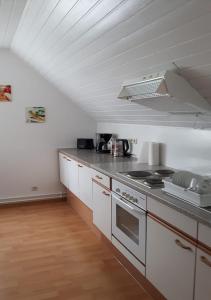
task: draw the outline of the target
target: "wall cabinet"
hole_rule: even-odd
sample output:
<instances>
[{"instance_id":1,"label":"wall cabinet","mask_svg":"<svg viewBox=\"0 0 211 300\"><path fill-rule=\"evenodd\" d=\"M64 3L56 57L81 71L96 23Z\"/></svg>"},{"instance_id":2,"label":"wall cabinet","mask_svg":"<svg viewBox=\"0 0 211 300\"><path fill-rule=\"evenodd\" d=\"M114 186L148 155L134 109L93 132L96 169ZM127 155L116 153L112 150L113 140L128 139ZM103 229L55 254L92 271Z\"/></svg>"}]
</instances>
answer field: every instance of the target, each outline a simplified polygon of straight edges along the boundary
<instances>
[{"instance_id":1,"label":"wall cabinet","mask_svg":"<svg viewBox=\"0 0 211 300\"><path fill-rule=\"evenodd\" d=\"M211 256L199 249L197 249L196 269L196 273L195 292L195 296L194 300L210 300L211 298Z\"/></svg>"},{"instance_id":2,"label":"wall cabinet","mask_svg":"<svg viewBox=\"0 0 211 300\"><path fill-rule=\"evenodd\" d=\"M71 161L71 160L61 153L59 153L59 159L60 175L60 180L63 185L67 188L69 188L69 169Z\"/></svg>"},{"instance_id":3,"label":"wall cabinet","mask_svg":"<svg viewBox=\"0 0 211 300\"><path fill-rule=\"evenodd\" d=\"M110 240L111 240L111 192L94 182L93 183L93 222L104 235Z\"/></svg>"},{"instance_id":4,"label":"wall cabinet","mask_svg":"<svg viewBox=\"0 0 211 300\"><path fill-rule=\"evenodd\" d=\"M193 300L194 280L196 247L183 238L150 217L147 217L147 254L146 275L148 280L169 300L179 300L177 299Z\"/></svg>"}]
</instances>

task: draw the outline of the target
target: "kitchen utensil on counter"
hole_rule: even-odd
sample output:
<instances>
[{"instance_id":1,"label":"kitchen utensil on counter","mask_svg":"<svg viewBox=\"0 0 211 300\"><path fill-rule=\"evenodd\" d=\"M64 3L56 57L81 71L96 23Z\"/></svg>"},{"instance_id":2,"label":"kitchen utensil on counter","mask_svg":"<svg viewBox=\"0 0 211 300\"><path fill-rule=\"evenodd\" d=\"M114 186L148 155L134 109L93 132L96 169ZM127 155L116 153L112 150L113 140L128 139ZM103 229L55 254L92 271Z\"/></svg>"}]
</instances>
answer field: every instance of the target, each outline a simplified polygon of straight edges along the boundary
<instances>
[{"instance_id":1,"label":"kitchen utensil on counter","mask_svg":"<svg viewBox=\"0 0 211 300\"><path fill-rule=\"evenodd\" d=\"M159 143L151 142L149 142L148 145L148 164L151 165L158 165L160 164L159 153Z\"/></svg>"},{"instance_id":2,"label":"kitchen utensil on counter","mask_svg":"<svg viewBox=\"0 0 211 300\"><path fill-rule=\"evenodd\" d=\"M207 176L203 176L186 171L178 171L170 178L164 179L164 187L163 191L180 199L185 200L194 204L201 207L206 207L211 206L211 178Z\"/></svg>"},{"instance_id":3,"label":"kitchen utensil on counter","mask_svg":"<svg viewBox=\"0 0 211 300\"><path fill-rule=\"evenodd\" d=\"M94 147L94 143L93 139L83 138L78 138L77 141L77 149L93 149Z\"/></svg>"},{"instance_id":4,"label":"kitchen utensil on counter","mask_svg":"<svg viewBox=\"0 0 211 300\"><path fill-rule=\"evenodd\" d=\"M111 151L112 155L117 157L118 156L131 156L131 153L129 151L129 143L127 139L112 139L112 149Z\"/></svg>"},{"instance_id":5,"label":"kitchen utensil on counter","mask_svg":"<svg viewBox=\"0 0 211 300\"><path fill-rule=\"evenodd\" d=\"M168 194L182 200L187 201L197 206L202 207L207 207L211 206L211 193L206 193L200 194L199 192L191 190L175 184L173 182L172 184L172 179L168 178L163 180L164 182L164 187L162 190Z\"/></svg>"},{"instance_id":6,"label":"kitchen utensil on counter","mask_svg":"<svg viewBox=\"0 0 211 300\"><path fill-rule=\"evenodd\" d=\"M129 151L129 147L130 149L129 145L129 141L126 139L119 139L117 140L119 144L120 142L120 150L121 156L131 156L131 153Z\"/></svg>"},{"instance_id":7,"label":"kitchen utensil on counter","mask_svg":"<svg viewBox=\"0 0 211 300\"><path fill-rule=\"evenodd\" d=\"M112 134L104 133L97 133L96 136L96 151L100 153L110 153L111 149L109 149L108 145L112 137Z\"/></svg>"},{"instance_id":8,"label":"kitchen utensil on counter","mask_svg":"<svg viewBox=\"0 0 211 300\"><path fill-rule=\"evenodd\" d=\"M196 191L200 194L204 194L211 193L211 178L206 176L202 176L196 183Z\"/></svg>"},{"instance_id":9,"label":"kitchen utensil on counter","mask_svg":"<svg viewBox=\"0 0 211 300\"><path fill-rule=\"evenodd\" d=\"M180 186L186 188L186 189L190 187L191 182L193 178L198 182L201 176L188 171L177 171L179 172L175 172L172 177L172 183ZM195 184L196 186L196 183Z\"/></svg>"},{"instance_id":10,"label":"kitchen utensil on counter","mask_svg":"<svg viewBox=\"0 0 211 300\"><path fill-rule=\"evenodd\" d=\"M112 138L111 141L111 154L115 157L119 156L119 146L116 139L114 138Z\"/></svg>"},{"instance_id":11,"label":"kitchen utensil on counter","mask_svg":"<svg viewBox=\"0 0 211 300\"><path fill-rule=\"evenodd\" d=\"M190 184L188 188L189 190L196 191L197 189L197 179L196 178L192 178Z\"/></svg>"},{"instance_id":12,"label":"kitchen utensil on counter","mask_svg":"<svg viewBox=\"0 0 211 300\"><path fill-rule=\"evenodd\" d=\"M111 154L115 157L121 156L118 154L120 153L119 148L120 146L118 142L117 143L117 139L112 138L111 143Z\"/></svg>"}]
</instances>

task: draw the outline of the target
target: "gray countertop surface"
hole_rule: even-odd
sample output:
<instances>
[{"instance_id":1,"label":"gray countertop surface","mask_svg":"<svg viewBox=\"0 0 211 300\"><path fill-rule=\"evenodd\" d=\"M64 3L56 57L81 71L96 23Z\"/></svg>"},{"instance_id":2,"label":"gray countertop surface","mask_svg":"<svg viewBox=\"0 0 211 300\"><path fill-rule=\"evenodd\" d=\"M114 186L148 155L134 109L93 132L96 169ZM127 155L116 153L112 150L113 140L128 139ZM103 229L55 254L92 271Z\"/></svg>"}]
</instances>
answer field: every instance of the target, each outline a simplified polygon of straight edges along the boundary
<instances>
[{"instance_id":1,"label":"gray countertop surface","mask_svg":"<svg viewBox=\"0 0 211 300\"><path fill-rule=\"evenodd\" d=\"M69 148L64 149L59 149L59 153L60 152L73 159L105 174L121 182L138 191L143 192L147 195L152 197L165 204L175 209L180 212L185 214L210 227L211 227L211 209L203 209L195 206L189 203L166 194L160 189L152 189L143 186L131 179L123 177L123 176L117 172L124 172L134 170L155 170L165 168L168 166L151 166L138 162L137 158L133 157L113 157L109 154L96 153L96 150L81 150Z\"/></svg>"}]
</instances>

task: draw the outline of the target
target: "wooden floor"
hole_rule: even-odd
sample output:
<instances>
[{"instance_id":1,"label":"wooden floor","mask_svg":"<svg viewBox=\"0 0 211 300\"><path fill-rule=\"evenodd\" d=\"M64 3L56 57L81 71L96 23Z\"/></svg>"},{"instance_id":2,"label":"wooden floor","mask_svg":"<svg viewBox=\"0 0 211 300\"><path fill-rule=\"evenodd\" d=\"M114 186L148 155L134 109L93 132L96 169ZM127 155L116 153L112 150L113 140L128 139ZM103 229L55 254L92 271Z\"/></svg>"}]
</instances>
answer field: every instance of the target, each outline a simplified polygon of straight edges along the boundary
<instances>
[{"instance_id":1,"label":"wooden floor","mask_svg":"<svg viewBox=\"0 0 211 300\"><path fill-rule=\"evenodd\" d=\"M59 202L41 203L35 203L27 205L21 205L4 207L0 207L0 300L41 300L45 299L58 300L113 300L135 299L144 300L152 300L136 282L125 270L113 256L111 252L100 242L92 231L88 227L75 213L66 202Z\"/></svg>"}]
</instances>

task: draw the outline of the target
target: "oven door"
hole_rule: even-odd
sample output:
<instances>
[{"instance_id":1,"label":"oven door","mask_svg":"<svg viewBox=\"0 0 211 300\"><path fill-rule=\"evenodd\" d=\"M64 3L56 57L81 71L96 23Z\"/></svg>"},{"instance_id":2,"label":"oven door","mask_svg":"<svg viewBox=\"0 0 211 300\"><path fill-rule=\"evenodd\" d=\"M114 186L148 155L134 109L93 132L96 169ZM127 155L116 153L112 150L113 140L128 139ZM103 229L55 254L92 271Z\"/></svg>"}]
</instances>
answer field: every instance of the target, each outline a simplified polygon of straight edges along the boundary
<instances>
[{"instance_id":1,"label":"oven door","mask_svg":"<svg viewBox=\"0 0 211 300\"><path fill-rule=\"evenodd\" d=\"M143 263L145 264L145 251L146 229L146 212L132 204L123 198L113 193L112 194L112 235L135 256Z\"/></svg>"}]
</instances>

